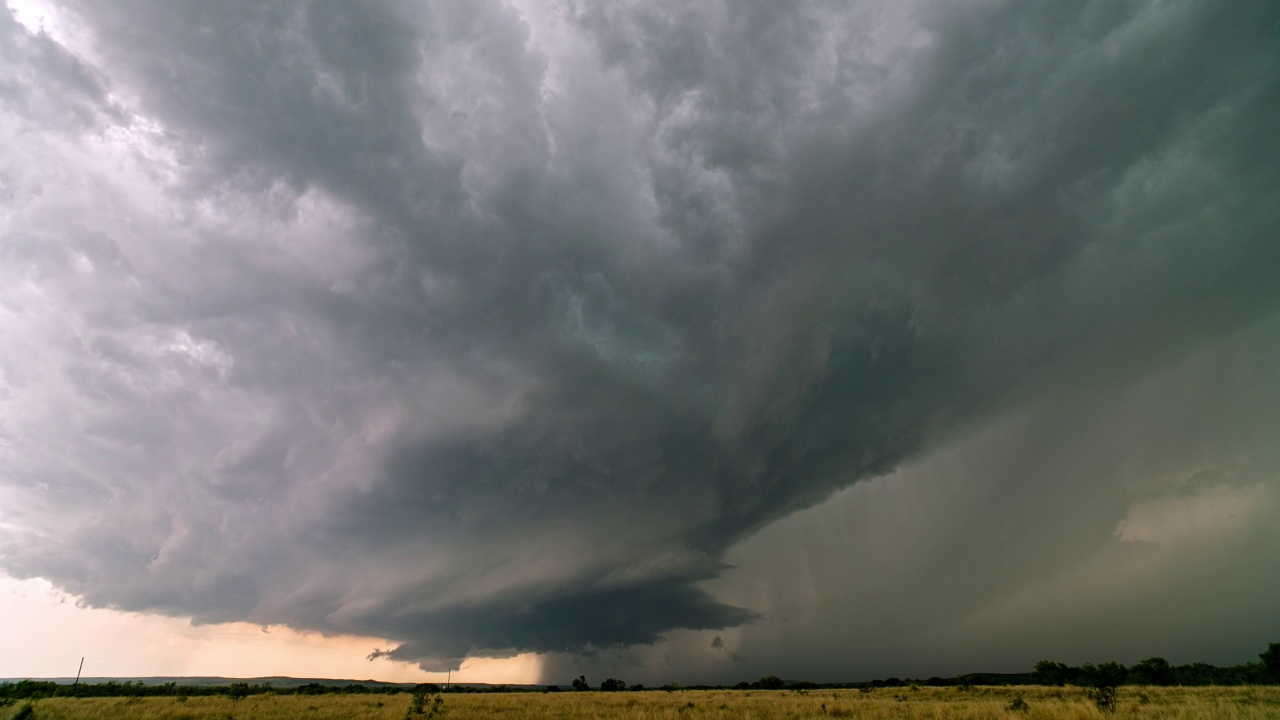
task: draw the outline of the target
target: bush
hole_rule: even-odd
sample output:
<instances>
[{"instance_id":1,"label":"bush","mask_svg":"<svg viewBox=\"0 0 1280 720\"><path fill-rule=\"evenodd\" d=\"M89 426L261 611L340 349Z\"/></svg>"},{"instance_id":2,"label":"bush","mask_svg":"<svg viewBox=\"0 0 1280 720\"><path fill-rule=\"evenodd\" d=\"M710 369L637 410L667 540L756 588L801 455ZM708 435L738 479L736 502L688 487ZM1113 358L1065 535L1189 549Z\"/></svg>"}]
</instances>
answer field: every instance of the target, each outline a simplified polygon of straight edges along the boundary
<instances>
[{"instance_id":1,"label":"bush","mask_svg":"<svg viewBox=\"0 0 1280 720\"><path fill-rule=\"evenodd\" d=\"M1084 684L1088 689L1088 694L1100 710L1107 712L1115 712L1117 702L1118 686L1126 680L1127 672L1124 666L1116 662L1108 662L1097 665L1087 664L1081 667L1081 678Z\"/></svg>"}]
</instances>

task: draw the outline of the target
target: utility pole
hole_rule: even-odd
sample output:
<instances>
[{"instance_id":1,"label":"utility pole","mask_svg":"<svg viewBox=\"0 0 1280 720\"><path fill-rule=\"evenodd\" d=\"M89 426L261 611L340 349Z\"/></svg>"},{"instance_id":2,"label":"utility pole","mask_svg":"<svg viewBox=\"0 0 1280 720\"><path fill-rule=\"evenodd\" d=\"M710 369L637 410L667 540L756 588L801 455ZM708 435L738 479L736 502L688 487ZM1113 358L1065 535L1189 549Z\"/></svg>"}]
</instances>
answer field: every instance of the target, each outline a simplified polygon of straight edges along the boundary
<instances>
[{"instance_id":1,"label":"utility pole","mask_svg":"<svg viewBox=\"0 0 1280 720\"><path fill-rule=\"evenodd\" d=\"M83 668L84 657L82 657L80 662L75 681L72 687L78 686L78 682Z\"/></svg>"}]
</instances>

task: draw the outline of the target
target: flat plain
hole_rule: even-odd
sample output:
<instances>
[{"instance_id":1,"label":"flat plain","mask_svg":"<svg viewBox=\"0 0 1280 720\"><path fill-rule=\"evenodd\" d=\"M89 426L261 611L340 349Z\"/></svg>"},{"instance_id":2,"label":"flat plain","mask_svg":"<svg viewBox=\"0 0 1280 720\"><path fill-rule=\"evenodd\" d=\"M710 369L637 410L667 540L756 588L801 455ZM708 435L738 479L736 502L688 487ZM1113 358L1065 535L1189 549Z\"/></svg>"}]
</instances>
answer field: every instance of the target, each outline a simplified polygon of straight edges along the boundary
<instances>
[{"instance_id":1,"label":"flat plain","mask_svg":"<svg viewBox=\"0 0 1280 720\"><path fill-rule=\"evenodd\" d=\"M656 720L787 720L830 717L875 720L904 718L918 720L1018 718L1029 720L1071 720L1082 719L1273 720L1280 717L1280 686L1204 687L1121 687L1115 713L1100 711L1082 688L1027 687L919 688L882 688L866 692L849 689L793 691L680 690L676 691L443 694L427 698L424 714L411 713L412 695L256 695L234 701L227 697L55 698L33 701L31 720L96 720L103 718L126 720L286 720L500 718L508 720L602 720L613 718ZM0 720L21 712L25 702L0 708Z\"/></svg>"}]
</instances>

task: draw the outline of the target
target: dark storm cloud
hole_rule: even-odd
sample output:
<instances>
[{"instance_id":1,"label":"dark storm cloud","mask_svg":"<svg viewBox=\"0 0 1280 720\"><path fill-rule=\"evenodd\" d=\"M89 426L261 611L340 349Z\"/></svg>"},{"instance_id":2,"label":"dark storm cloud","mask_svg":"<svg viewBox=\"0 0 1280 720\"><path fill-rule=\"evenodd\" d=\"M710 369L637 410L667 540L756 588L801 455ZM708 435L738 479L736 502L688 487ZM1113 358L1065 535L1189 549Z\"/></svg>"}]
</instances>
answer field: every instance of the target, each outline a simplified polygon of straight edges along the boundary
<instances>
[{"instance_id":1,"label":"dark storm cloud","mask_svg":"<svg viewBox=\"0 0 1280 720\"><path fill-rule=\"evenodd\" d=\"M714 597L700 584L723 574L726 551L758 530L1004 414L1066 393L1119 387L1276 312L1278 269L1276 11L1263 5L996 4L666 3L572 4L543 28L501 3L72 3L90 38L78 54L4 16L6 122L56 126L67 115L86 157L130 157L129 171L48 145L54 164L11 150L3 270L19 291L5 305L4 399L4 494L20 512L4 520L0 559L8 573L45 576L94 605L387 637L402 643L390 656L439 667L471 652L572 651L651 643L670 631L732 628L758 615Z\"/></svg>"},{"instance_id":2,"label":"dark storm cloud","mask_svg":"<svg viewBox=\"0 0 1280 720\"><path fill-rule=\"evenodd\" d=\"M1280 427L1280 377L1271 361L1280 346L1280 323L1274 318L1214 343L1131 384L1040 399L902 465L891 475L841 491L829 502L781 520L734 547L725 558L736 566L705 586L718 598L751 606L771 619L719 633L724 651L707 651L708 633L688 633L658 647L616 652L589 664L572 657L556 657L543 671L557 679L582 671L660 680L694 676L728 684L783 670L791 677L833 681L848 678L948 676L975 670L1021 672L1047 657L1078 664L1110 657L1129 664L1157 654L1177 663L1250 661L1280 629L1272 609L1280 599L1280 581L1270 570L1280 557L1280 533L1267 519L1280 510L1275 436Z\"/></svg>"}]
</instances>

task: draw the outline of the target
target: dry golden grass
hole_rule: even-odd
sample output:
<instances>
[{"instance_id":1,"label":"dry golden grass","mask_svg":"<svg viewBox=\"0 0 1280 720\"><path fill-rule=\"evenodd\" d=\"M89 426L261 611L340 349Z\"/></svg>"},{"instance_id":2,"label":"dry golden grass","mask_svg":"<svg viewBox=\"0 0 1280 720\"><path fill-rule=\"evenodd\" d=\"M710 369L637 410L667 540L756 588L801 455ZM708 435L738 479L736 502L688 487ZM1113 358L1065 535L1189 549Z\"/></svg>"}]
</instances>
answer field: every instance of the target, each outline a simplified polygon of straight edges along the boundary
<instances>
[{"instance_id":1,"label":"dry golden grass","mask_svg":"<svg viewBox=\"0 0 1280 720\"><path fill-rule=\"evenodd\" d=\"M1273 720L1280 717L1280 687L1148 688L1122 687L1117 712L1113 715L1099 711L1079 688L1028 687L956 689L927 688L914 689L775 691L695 691L619 693L572 693L444 694L438 719L505 718L512 720L590 720L614 718L641 720L781 720L830 717L875 720L904 718L912 720L980 720L1010 718L1021 720L1133 719L1206 720ZM97 720L104 717L125 720L319 720L374 719L403 720L410 706L410 695L253 696L236 702L224 697L161 698L49 699L34 702L34 720ZM0 710L0 720L21 708L21 703ZM1023 711L1009 708L1018 697L1027 704Z\"/></svg>"}]
</instances>

